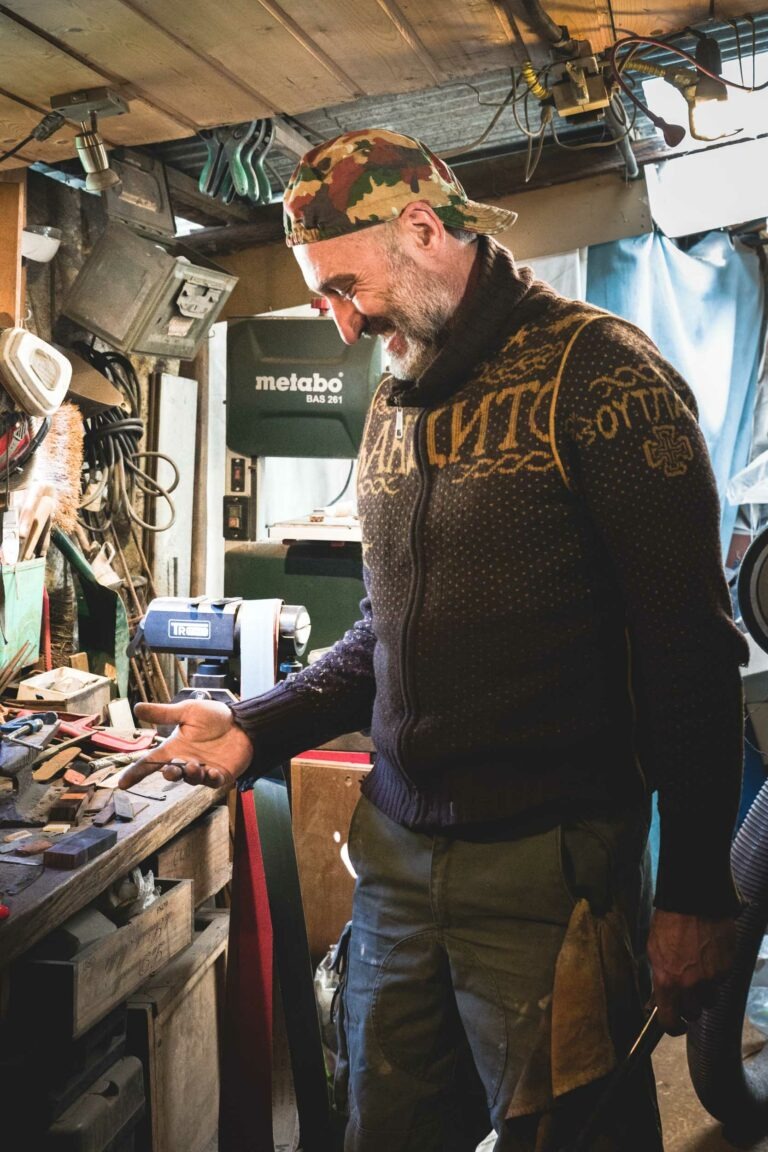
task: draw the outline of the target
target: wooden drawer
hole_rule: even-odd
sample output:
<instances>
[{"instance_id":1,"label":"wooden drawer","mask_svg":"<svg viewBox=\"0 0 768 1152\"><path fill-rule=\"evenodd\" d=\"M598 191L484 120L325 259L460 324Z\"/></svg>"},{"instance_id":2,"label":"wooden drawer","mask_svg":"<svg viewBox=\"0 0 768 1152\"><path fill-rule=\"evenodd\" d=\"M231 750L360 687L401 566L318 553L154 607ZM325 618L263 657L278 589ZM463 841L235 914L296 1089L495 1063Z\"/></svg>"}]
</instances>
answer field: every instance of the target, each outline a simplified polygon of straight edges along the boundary
<instances>
[{"instance_id":1,"label":"wooden drawer","mask_svg":"<svg viewBox=\"0 0 768 1152\"><path fill-rule=\"evenodd\" d=\"M218 805L206 812L170 841L159 849L149 862L155 875L171 878L190 879L193 883L193 903L196 908L205 900L219 892L231 880L232 868L231 860L228 810L226 805Z\"/></svg>"},{"instance_id":2,"label":"wooden drawer","mask_svg":"<svg viewBox=\"0 0 768 1152\"><path fill-rule=\"evenodd\" d=\"M198 921L194 941L128 999L128 1048L144 1065L148 1107L141 1147L148 1152L200 1152L209 1148L218 1128L220 1043L219 1038L224 1002L226 954L229 926L229 911L216 909L205 913L206 921Z\"/></svg>"},{"instance_id":3,"label":"wooden drawer","mask_svg":"<svg viewBox=\"0 0 768 1152\"><path fill-rule=\"evenodd\" d=\"M23 958L14 966L12 978L12 1008L35 1026L76 1038L129 996L192 940L193 931L192 880L157 879L162 893L152 904L115 932L95 941L67 960L50 960Z\"/></svg>"}]
</instances>

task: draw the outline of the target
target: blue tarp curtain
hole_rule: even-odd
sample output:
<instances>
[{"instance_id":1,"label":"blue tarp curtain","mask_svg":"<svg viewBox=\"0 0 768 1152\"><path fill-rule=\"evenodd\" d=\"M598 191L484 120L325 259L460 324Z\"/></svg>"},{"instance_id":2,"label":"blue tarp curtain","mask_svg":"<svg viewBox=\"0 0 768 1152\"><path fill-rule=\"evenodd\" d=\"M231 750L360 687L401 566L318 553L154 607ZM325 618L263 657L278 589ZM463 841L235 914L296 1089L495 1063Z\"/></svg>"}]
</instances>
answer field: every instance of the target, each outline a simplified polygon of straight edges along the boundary
<instances>
[{"instance_id":1,"label":"blue tarp curtain","mask_svg":"<svg viewBox=\"0 0 768 1152\"><path fill-rule=\"evenodd\" d=\"M754 404L761 351L760 342L763 308L763 285L756 254L721 231L708 233L686 252L662 234L656 233L589 247L586 300L629 320L645 331L691 386L698 402L701 427L709 449L722 506L721 535L724 558L727 554L738 508L724 503L724 490L730 477L749 462Z\"/></svg>"}]
</instances>

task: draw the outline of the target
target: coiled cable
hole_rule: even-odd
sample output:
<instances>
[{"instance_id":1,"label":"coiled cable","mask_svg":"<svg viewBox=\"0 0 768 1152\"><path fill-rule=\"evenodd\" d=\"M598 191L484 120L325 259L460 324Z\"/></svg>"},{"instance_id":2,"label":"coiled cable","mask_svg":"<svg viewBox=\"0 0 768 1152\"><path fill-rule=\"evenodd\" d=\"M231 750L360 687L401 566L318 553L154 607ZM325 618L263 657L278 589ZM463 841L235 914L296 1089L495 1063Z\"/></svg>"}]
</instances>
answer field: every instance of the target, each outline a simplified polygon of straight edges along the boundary
<instances>
[{"instance_id":1,"label":"coiled cable","mask_svg":"<svg viewBox=\"0 0 768 1152\"><path fill-rule=\"evenodd\" d=\"M116 520L125 519L150 532L165 531L175 523L176 511L171 495L179 483L179 470L174 461L163 453L140 448L145 429L140 414L140 390L137 376L129 359L117 352L101 352L82 342L75 342L74 349L113 383L124 394L128 411L120 404L85 419L84 460L80 508L83 521L90 531L104 534ZM159 499L166 503L169 515L166 523L156 524L139 516L134 507L134 498L137 491L152 500ZM164 486L140 464L151 460L165 460L174 473L171 485Z\"/></svg>"}]
</instances>

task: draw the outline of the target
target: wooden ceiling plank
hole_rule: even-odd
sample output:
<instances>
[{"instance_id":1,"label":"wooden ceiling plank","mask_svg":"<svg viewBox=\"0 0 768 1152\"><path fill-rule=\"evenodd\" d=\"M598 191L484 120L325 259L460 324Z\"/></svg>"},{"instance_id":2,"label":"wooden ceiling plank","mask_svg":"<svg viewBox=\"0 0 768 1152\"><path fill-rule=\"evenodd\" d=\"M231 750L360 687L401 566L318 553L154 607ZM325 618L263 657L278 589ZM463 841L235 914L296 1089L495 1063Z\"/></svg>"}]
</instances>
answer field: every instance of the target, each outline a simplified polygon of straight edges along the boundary
<instances>
[{"instance_id":1,"label":"wooden ceiling plank","mask_svg":"<svg viewBox=\"0 0 768 1152\"><path fill-rule=\"evenodd\" d=\"M276 112L303 112L312 107L340 104L350 98L350 86L342 83L277 20L262 5L250 0L229 0L217 6L213 15L211 0L131 0L132 6L151 16L165 26L173 26L192 50L206 53L211 60L220 62L252 89L263 93L270 107L239 118L245 120ZM219 123L232 122L221 116Z\"/></svg>"},{"instance_id":2,"label":"wooden ceiling plank","mask_svg":"<svg viewBox=\"0 0 768 1152\"><path fill-rule=\"evenodd\" d=\"M27 136L38 125L44 114L15 100L8 94L0 92L0 153L7 151ZM45 160L50 163L69 158L76 154L74 143L75 129L72 125L66 124L45 142L31 141L25 145L21 152L3 163L4 168L18 167L38 159Z\"/></svg>"},{"instance_id":3,"label":"wooden ceiling plank","mask_svg":"<svg viewBox=\"0 0 768 1152\"><path fill-rule=\"evenodd\" d=\"M516 63L516 55L510 43L507 32L500 21L492 0L465 0L461 3L446 4L444 0L398 0L400 10L429 53L449 78L472 75L507 67Z\"/></svg>"},{"instance_id":4,"label":"wooden ceiling plank","mask_svg":"<svg viewBox=\"0 0 768 1152\"><path fill-rule=\"evenodd\" d=\"M136 132L153 133L142 138L158 140L174 139L186 135L194 125L184 117L174 113L160 102L154 102L145 98L127 83L124 77L102 67L93 69L90 62L73 48L58 41L42 29L35 27L18 12L11 10L6 4L0 4L0 13L26 29L37 38L41 38L60 51L76 60L89 70L99 73L101 85L105 80L109 86L116 89L128 100L141 96L141 104L131 109Z\"/></svg>"},{"instance_id":5,"label":"wooden ceiling plank","mask_svg":"<svg viewBox=\"0 0 768 1152\"><path fill-rule=\"evenodd\" d=\"M437 65L430 59L423 59L418 50L406 39L387 13L381 0L290 0L291 15L317 45L343 69L367 95L387 94L426 88L434 84ZM439 74L439 83L446 78Z\"/></svg>"},{"instance_id":6,"label":"wooden ceiling plank","mask_svg":"<svg viewBox=\"0 0 768 1152\"><path fill-rule=\"evenodd\" d=\"M365 94L364 90L324 51L309 37L295 20L285 12L283 8L271 0L258 0L262 7L274 19L313 57L345 88L350 96L360 96Z\"/></svg>"},{"instance_id":7,"label":"wooden ceiling plank","mask_svg":"<svg viewBox=\"0 0 768 1152\"><path fill-rule=\"evenodd\" d=\"M610 8L606 0L592 0L588 3L583 0L560 1L546 4L546 12L555 23L565 25L573 38L589 40L594 52L603 52L614 42L614 27L617 36L621 37L629 31L644 36L665 36L690 26L708 22L710 11L710 0L677 0L662 7L639 0L611 0ZM746 15L766 11L766 0L718 0L715 12L716 20L738 19ZM519 22L526 33L530 28L521 5L516 5L520 10Z\"/></svg>"},{"instance_id":8,"label":"wooden ceiling plank","mask_svg":"<svg viewBox=\"0 0 768 1152\"><path fill-rule=\"evenodd\" d=\"M136 92L162 103L189 124L204 126L243 121L259 116L264 110L255 100L190 51L117 0L10 0L5 7L22 15L26 20L94 64L93 69L101 68L123 75ZM54 80L43 71L37 79L37 100L48 98ZM88 84L83 81L53 87L53 93L104 82L100 76ZM72 73L75 67L85 70L83 65L69 57ZM123 142L141 143L142 132L137 139ZM34 77L39 69L27 67Z\"/></svg>"},{"instance_id":9,"label":"wooden ceiling plank","mask_svg":"<svg viewBox=\"0 0 768 1152\"><path fill-rule=\"evenodd\" d=\"M274 110L270 101L260 92L245 82L221 61L213 57L206 51L192 45L181 36L177 34L174 28L168 26L168 22L161 21L149 10L147 5L143 5L132 0L119 0L123 5L139 15L143 19L172 39L187 50L212 67L216 71L245 92L248 96L254 98L263 109L262 115L271 115Z\"/></svg>"},{"instance_id":10,"label":"wooden ceiling plank","mask_svg":"<svg viewBox=\"0 0 768 1152\"><path fill-rule=\"evenodd\" d=\"M436 84L440 84L451 78L432 57L422 41L418 33L409 23L395 0L378 0L379 5L391 21L403 39L417 55L428 73Z\"/></svg>"}]
</instances>

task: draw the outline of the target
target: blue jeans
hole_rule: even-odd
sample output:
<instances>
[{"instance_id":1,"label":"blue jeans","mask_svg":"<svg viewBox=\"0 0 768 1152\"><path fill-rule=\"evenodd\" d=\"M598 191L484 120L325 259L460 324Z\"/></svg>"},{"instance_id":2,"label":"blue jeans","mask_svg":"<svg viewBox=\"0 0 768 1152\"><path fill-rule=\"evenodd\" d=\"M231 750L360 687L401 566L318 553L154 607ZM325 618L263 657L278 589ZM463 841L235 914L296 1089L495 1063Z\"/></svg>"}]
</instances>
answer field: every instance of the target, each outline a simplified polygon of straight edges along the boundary
<instances>
[{"instance_id":1,"label":"blue jeans","mask_svg":"<svg viewBox=\"0 0 768 1152\"><path fill-rule=\"evenodd\" d=\"M648 826L644 816L549 827L516 838L467 840L410 831L388 819L363 797L355 811L349 837L350 858L357 874L350 945L342 997L343 1031L348 1054L348 1083L342 1083L349 1109L344 1152L472 1152L492 1128L498 1135L497 1152L536 1152L547 1147L536 1116L506 1125L507 1108L534 1044L552 991L555 964L577 897L585 894L596 908L620 900L635 925L647 895L641 884ZM617 1152L657 1152L662 1148L650 1075L631 1103L631 1124L604 1146ZM572 1139L591 1105L590 1085L569 1121L567 1111L558 1131Z\"/></svg>"}]
</instances>

